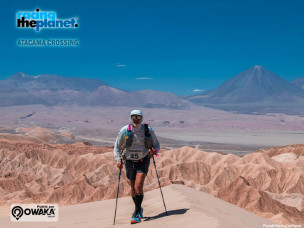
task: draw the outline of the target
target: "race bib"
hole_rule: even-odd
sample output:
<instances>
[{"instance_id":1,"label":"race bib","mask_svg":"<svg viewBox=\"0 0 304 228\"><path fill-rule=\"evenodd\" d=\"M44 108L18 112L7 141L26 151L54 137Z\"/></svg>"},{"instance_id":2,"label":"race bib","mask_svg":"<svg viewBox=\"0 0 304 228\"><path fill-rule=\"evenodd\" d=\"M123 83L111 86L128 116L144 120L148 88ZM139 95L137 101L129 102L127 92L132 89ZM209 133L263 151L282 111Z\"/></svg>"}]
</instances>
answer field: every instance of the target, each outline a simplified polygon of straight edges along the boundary
<instances>
[{"instance_id":1,"label":"race bib","mask_svg":"<svg viewBox=\"0 0 304 228\"><path fill-rule=\"evenodd\" d=\"M127 151L127 160L138 160L142 158L143 156L143 150L137 149L131 149Z\"/></svg>"}]
</instances>

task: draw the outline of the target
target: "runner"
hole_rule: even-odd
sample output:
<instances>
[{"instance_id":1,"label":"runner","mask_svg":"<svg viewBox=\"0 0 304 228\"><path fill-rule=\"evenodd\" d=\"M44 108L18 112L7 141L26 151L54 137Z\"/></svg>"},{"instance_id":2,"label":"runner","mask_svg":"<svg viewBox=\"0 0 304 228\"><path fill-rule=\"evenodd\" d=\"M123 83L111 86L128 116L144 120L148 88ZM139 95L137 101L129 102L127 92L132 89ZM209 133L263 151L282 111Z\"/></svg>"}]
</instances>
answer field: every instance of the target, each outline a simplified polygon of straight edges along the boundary
<instances>
[{"instance_id":1,"label":"runner","mask_svg":"<svg viewBox=\"0 0 304 228\"><path fill-rule=\"evenodd\" d=\"M143 209L141 206L143 199L143 186L145 178L148 172L150 161L150 156L157 155L160 148L158 140L154 132L151 127L146 124L142 124L143 119L143 115L141 110L133 110L130 114L130 124L123 127L120 131L115 143L114 150L114 156L117 163L117 168L122 169L124 164L126 168L126 173L127 177L130 181L132 196L135 205L135 209L132 215L131 224L139 223L143 217ZM123 157L124 162L120 162Z\"/></svg>"}]
</instances>

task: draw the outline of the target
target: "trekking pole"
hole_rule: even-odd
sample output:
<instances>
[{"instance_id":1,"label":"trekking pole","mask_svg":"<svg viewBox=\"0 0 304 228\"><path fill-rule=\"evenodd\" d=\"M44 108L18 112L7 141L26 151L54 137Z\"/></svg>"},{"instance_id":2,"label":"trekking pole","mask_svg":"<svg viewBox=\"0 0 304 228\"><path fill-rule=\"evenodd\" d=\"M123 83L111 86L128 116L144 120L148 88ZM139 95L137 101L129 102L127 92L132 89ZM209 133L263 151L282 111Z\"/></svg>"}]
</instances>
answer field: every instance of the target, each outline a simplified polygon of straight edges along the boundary
<instances>
[{"instance_id":1,"label":"trekking pole","mask_svg":"<svg viewBox=\"0 0 304 228\"><path fill-rule=\"evenodd\" d=\"M121 168L119 172L118 183L117 191L116 200L116 204L115 208L114 221L113 225L115 225L116 214L117 206L119 192L119 188L121 173ZM121 162L122 164L122 159Z\"/></svg>"},{"instance_id":2,"label":"trekking pole","mask_svg":"<svg viewBox=\"0 0 304 228\"><path fill-rule=\"evenodd\" d=\"M160 183L158 174L155 162L154 157L154 155L152 155L153 161L155 168L156 173L159 185L160 190L162 197L163 202L165 209L167 217L168 215L168 213L167 212L165 203L162 191Z\"/></svg>"}]
</instances>

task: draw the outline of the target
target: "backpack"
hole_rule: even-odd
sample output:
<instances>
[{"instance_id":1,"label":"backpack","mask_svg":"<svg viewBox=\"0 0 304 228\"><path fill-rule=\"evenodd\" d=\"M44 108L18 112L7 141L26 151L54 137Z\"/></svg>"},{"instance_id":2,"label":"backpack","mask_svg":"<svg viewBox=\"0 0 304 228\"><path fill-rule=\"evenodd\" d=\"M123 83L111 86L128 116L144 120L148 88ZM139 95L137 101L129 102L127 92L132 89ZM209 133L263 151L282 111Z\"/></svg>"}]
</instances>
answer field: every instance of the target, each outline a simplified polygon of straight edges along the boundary
<instances>
[{"instance_id":1,"label":"backpack","mask_svg":"<svg viewBox=\"0 0 304 228\"><path fill-rule=\"evenodd\" d=\"M148 124L145 124L144 122L145 133L145 137L144 142L145 148L150 149L152 148L153 144L152 138L150 133ZM126 132L126 144L125 144L127 149L131 147L133 142L133 135L132 126L130 123L129 125Z\"/></svg>"}]
</instances>

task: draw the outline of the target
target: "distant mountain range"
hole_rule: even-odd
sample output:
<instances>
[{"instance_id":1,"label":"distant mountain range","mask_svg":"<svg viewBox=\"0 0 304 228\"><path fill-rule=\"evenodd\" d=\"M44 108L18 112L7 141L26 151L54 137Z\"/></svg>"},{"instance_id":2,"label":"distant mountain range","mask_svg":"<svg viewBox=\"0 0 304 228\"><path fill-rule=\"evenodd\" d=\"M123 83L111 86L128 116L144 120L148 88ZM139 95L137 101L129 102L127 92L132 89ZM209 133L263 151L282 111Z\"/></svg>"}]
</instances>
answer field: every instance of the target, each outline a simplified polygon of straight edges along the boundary
<instances>
[{"instance_id":1,"label":"distant mountain range","mask_svg":"<svg viewBox=\"0 0 304 228\"><path fill-rule=\"evenodd\" d=\"M44 74L35 76L31 76L27 74L23 73L18 73L9 77L8 79L1 81L1 87L3 85L7 86L9 90L49 90L53 91L64 90L87 91L91 91L98 88L99 86L103 86L108 85L102 81L98 79L91 79L71 77L60 77L62 76Z\"/></svg>"},{"instance_id":2,"label":"distant mountain range","mask_svg":"<svg viewBox=\"0 0 304 228\"><path fill-rule=\"evenodd\" d=\"M189 107L192 104L178 96L171 93L149 90L136 91L134 92L124 91L110 86L98 79L90 79L71 77L63 77L55 75L43 75L33 76L23 73L17 73L4 80L0 80L0 106L22 105L37 104L49 105L66 104L76 104L90 106L100 106L104 105L111 106L122 105L129 106L166 108L181 109Z\"/></svg>"},{"instance_id":3,"label":"distant mountain range","mask_svg":"<svg viewBox=\"0 0 304 228\"><path fill-rule=\"evenodd\" d=\"M258 114L276 112L304 115L304 78L300 78L293 81L289 82L277 76L263 67L256 65L230 79L215 89L184 98L168 92L163 92L151 90L133 91L126 91L115 88L98 79L90 79L71 77L63 77L55 75L49 75L45 74L36 76L31 76L24 73L18 73L11 76L5 80L0 80L0 106L39 104L47 105L70 104L76 104L86 106L126 106L156 108L161 108L184 109L190 107L194 104L201 105L223 110L244 113L253 113Z\"/></svg>"},{"instance_id":4,"label":"distant mountain range","mask_svg":"<svg viewBox=\"0 0 304 228\"><path fill-rule=\"evenodd\" d=\"M187 97L188 100L194 103L228 111L234 111L244 113L248 113L257 112L259 113L272 112L297 113L298 112L302 113L303 108L298 105L304 104L304 90L295 85L298 81L291 83L277 76L263 67L256 65L228 80L214 90L208 91L195 95Z\"/></svg>"}]
</instances>

